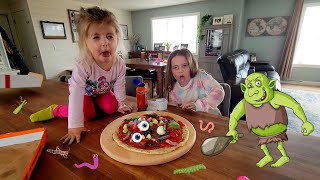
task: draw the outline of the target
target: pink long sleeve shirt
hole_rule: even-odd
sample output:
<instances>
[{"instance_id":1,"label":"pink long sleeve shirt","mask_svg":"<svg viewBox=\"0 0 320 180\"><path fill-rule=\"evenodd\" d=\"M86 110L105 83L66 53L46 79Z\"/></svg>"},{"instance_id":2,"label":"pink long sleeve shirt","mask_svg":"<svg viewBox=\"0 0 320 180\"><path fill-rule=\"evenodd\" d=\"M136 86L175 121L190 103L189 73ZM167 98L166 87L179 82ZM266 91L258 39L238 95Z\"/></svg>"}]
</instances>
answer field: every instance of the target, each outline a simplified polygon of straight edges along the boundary
<instances>
[{"instance_id":1,"label":"pink long sleeve shirt","mask_svg":"<svg viewBox=\"0 0 320 180\"><path fill-rule=\"evenodd\" d=\"M205 70L200 70L198 74L193 78L189 82L186 86L182 87L176 82L173 89L169 94L169 102L179 105L190 103L195 103L196 107L196 111L208 112L210 113L222 115L217 107L223 101L225 93L222 86L209 74L204 71Z\"/></svg>"},{"instance_id":2,"label":"pink long sleeve shirt","mask_svg":"<svg viewBox=\"0 0 320 180\"><path fill-rule=\"evenodd\" d=\"M69 97L68 120L68 128L73 128L84 127L84 120L83 107L84 95L91 96L95 97L108 92L112 90L113 91L118 102L119 106L123 105L126 97L125 90L125 78L126 66L124 61L119 56L109 71L106 71L101 68L94 62L88 64L77 62L76 63L73 69L72 76L69 80Z\"/></svg>"}]
</instances>

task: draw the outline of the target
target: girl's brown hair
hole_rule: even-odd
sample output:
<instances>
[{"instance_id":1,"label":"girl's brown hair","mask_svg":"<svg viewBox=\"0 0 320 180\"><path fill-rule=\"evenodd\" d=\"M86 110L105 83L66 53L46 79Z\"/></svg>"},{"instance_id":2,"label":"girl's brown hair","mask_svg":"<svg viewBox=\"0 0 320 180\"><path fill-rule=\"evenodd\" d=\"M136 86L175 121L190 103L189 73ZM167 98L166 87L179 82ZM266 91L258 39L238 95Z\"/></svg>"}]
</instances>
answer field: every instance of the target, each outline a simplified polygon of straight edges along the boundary
<instances>
[{"instance_id":1,"label":"girl's brown hair","mask_svg":"<svg viewBox=\"0 0 320 180\"><path fill-rule=\"evenodd\" d=\"M198 63L194 56L193 55L189 50L184 48L185 49L182 49L176 50L171 53L168 58L166 70L166 87L167 97L169 93L173 88L175 83L176 83L176 79L173 77L172 70L172 59L177 56L183 56L186 58L190 68L190 74L191 78L195 77L196 75L199 71Z\"/></svg>"},{"instance_id":2,"label":"girl's brown hair","mask_svg":"<svg viewBox=\"0 0 320 180\"><path fill-rule=\"evenodd\" d=\"M80 59L81 61L85 61L92 58L88 48L86 44L87 33L89 28L92 23L97 23L106 24L110 25L114 27L116 32L118 42L118 46L117 49L119 48L119 44L121 44L122 34L119 24L114 14L111 12L107 10L101 9L98 7L94 7L85 9L81 6L79 15L76 19L76 22L79 35L79 39L78 43L80 55Z\"/></svg>"}]
</instances>

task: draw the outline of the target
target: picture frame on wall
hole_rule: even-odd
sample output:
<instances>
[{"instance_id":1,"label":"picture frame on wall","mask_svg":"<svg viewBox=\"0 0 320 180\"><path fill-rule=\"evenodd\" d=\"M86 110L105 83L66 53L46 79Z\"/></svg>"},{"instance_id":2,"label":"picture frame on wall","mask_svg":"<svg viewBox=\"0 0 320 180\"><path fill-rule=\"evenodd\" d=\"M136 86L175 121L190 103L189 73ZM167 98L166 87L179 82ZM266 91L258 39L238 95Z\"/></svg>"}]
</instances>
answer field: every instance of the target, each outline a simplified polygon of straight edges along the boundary
<instances>
[{"instance_id":1,"label":"picture frame on wall","mask_svg":"<svg viewBox=\"0 0 320 180\"><path fill-rule=\"evenodd\" d=\"M215 17L214 16L212 25L222 25L223 21L223 17Z\"/></svg>"},{"instance_id":2,"label":"picture frame on wall","mask_svg":"<svg viewBox=\"0 0 320 180\"><path fill-rule=\"evenodd\" d=\"M165 51L165 46L159 46L159 50L161 51Z\"/></svg>"},{"instance_id":3,"label":"picture frame on wall","mask_svg":"<svg viewBox=\"0 0 320 180\"><path fill-rule=\"evenodd\" d=\"M174 51L179 49L179 45L175 45L173 48L173 52Z\"/></svg>"},{"instance_id":4,"label":"picture frame on wall","mask_svg":"<svg viewBox=\"0 0 320 180\"><path fill-rule=\"evenodd\" d=\"M181 49L188 49L188 44L181 44Z\"/></svg>"},{"instance_id":5,"label":"picture frame on wall","mask_svg":"<svg viewBox=\"0 0 320 180\"><path fill-rule=\"evenodd\" d=\"M251 18L247 20L247 23L246 32L245 36L250 37L270 36L284 36L286 35L289 24L290 17L288 16L277 16L273 17L263 17ZM256 27L260 27L261 28L256 28Z\"/></svg>"},{"instance_id":6,"label":"picture frame on wall","mask_svg":"<svg viewBox=\"0 0 320 180\"><path fill-rule=\"evenodd\" d=\"M60 22L41 21L40 21L43 37L45 39L66 39L66 35L65 30L64 23Z\"/></svg>"},{"instance_id":7,"label":"picture frame on wall","mask_svg":"<svg viewBox=\"0 0 320 180\"><path fill-rule=\"evenodd\" d=\"M71 31L72 39L73 42L78 42L79 38L78 36L78 32L76 24L76 21L78 17L80 12L76 10L67 9L68 14L69 18L70 27Z\"/></svg>"},{"instance_id":8,"label":"picture frame on wall","mask_svg":"<svg viewBox=\"0 0 320 180\"><path fill-rule=\"evenodd\" d=\"M232 24L233 22L233 14L227 14L229 15L224 15L223 18L223 24Z\"/></svg>"},{"instance_id":9,"label":"picture frame on wall","mask_svg":"<svg viewBox=\"0 0 320 180\"><path fill-rule=\"evenodd\" d=\"M123 36L123 40L128 40L128 26L126 25L120 24L120 26L122 30Z\"/></svg>"},{"instance_id":10,"label":"picture frame on wall","mask_svg":"<svg viewBox=\"0 0 320 180\"><path fill-rule=\"evenodd\" d=\"M160 50L160 46L162 46L162 43L154 43L154 51L159 51Z\"/></svg>"}]
</instances>

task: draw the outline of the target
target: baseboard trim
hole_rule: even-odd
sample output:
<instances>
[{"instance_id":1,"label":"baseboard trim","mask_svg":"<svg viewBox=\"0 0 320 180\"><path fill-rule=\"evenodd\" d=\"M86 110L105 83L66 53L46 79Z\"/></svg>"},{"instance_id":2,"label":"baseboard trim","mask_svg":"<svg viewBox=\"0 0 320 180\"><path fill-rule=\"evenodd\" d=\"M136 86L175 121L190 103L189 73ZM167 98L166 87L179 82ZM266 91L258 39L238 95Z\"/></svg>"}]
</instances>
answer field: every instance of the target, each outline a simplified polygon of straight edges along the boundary
<instances>
[{"instance_id":1,"label":"baseboard trim","mask_svg":"<svg viewBox=\"0 0 320 180\"><path fill-rule=\"evenodd\" d=\"M301 80L281 80L281 84L289 84L298 85L311 86L315 86L320 87L320 82L303 81Z\"/></svg>"}]
</instances>

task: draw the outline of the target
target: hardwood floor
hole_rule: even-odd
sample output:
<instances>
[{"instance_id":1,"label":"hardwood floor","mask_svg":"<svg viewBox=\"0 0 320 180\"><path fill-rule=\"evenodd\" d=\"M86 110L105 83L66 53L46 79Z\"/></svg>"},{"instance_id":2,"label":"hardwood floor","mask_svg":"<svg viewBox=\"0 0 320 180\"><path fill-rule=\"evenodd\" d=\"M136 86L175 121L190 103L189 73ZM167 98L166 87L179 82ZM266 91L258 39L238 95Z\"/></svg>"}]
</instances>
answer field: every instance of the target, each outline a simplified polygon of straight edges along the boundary
<instances>
[{"instance_id":1,"label":"hardwood floor","mask_svg":"<svg viewBox=\"0 0 320 180\"><path fill-rule=\"evenodd\" d=\"M316 92L320 92L320 87L318 86L311 86L299 85L291 84L281 83L282 88L289 89L293 89L302 90Z\"/></svg>"}]
</instances>

